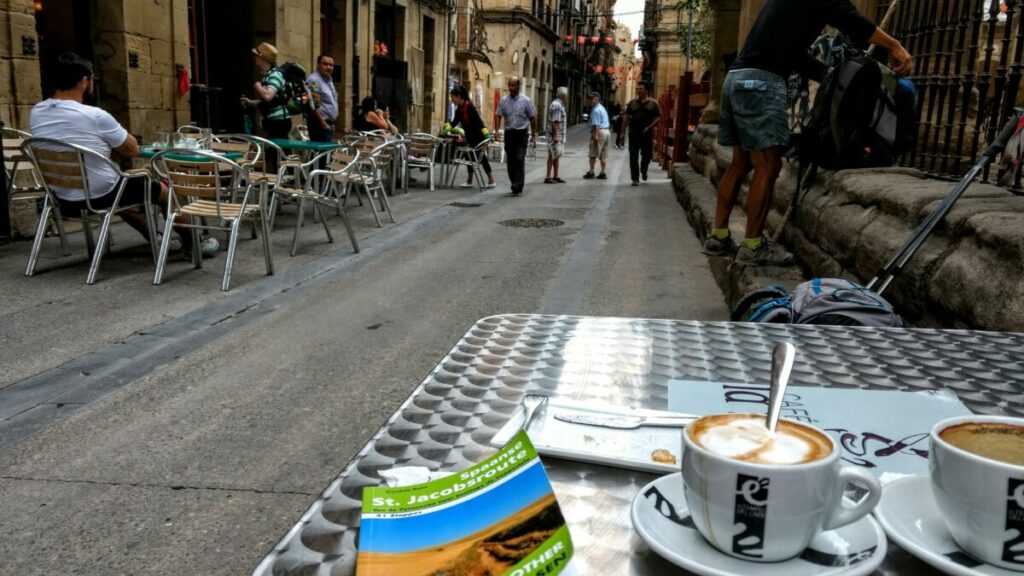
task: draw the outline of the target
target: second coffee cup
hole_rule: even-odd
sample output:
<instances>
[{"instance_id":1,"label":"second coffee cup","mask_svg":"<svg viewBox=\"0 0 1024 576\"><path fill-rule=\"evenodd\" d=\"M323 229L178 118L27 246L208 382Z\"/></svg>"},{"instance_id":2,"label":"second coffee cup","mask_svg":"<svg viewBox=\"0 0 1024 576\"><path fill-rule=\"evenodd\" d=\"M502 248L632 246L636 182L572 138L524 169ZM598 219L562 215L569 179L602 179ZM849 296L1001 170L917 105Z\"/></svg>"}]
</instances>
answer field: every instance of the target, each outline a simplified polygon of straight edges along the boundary
<instances>
[{"instance_id":1,"label":"second coffee cup","mask_svg":"<svg viewBox=\"0 0 1024 576\"><path fill-rule=\"evenodd\" d=\"M683 432L682 476L687 505L699 532L718 550L740 559L764 562L782 561L800 554L818 533L857 521L873 509L881 496L881 487L875 475L865 470L840 465L839 452L831 438L818 428L781 419L774 434L767 431L764 414L721 414L702 417L691 424ZM844 505L843 490L850 483L858 484L868 492L857 504Z\"/></svg>"}]
</instances>

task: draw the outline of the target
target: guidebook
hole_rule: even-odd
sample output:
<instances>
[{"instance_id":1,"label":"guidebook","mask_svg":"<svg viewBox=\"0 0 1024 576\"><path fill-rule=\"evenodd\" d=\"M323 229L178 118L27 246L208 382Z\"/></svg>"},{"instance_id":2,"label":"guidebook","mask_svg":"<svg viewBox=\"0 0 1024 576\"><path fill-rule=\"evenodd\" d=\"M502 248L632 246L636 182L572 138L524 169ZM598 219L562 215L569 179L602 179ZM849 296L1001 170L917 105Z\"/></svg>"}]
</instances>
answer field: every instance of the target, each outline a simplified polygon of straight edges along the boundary
<instances>
[{"instance_id":1,"label":"guidebook","mask_svg":"<svg viewBox=\"0 0 1024 576\"><path fill-rule=\"evenodd\" d=\"M872 470L886 481L888 475L928 474L929 433L934 424L946 418L971 414L954 393L945 390L908 392L898 391L789 386L783 398L781 417L821 428L836 441L843 463ZM753 412L760 413L767 411L769 387L768 383L724 383L678 380L670 380L668 386L668 407L671 411L704 414Z\"/></svg>"},{"instance_id":2,"label":"guidebook","mask_svg":"<svg viewBox=\"0 0 1024 576\"><path fill-rule=\"evenodd\" d=\"M561 574L569 565L573 548L567 527L540 459L525 432L521 431L493 456L458 473L425 483L398 487L368 487L364 489L356 576L397 575L422 576L499 575L527 576Z\"/></svg>"}]
</instances>

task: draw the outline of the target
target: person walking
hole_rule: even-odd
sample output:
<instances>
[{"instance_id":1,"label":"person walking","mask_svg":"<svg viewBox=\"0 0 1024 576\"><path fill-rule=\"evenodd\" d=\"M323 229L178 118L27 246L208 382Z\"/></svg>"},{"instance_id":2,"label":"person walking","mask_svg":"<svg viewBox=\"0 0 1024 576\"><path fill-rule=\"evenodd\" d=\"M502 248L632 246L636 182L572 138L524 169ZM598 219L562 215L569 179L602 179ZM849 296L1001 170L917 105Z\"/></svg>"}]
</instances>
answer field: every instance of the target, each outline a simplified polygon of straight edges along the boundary
<instances>
[{"instance_id":1,"label":"person walking","mask_svg":"<svg viewBox=\"0 0 1024 576\"><path fill-rule=\"evenodd\" d=\"M519 195L523 192L525 176L525 163L527 148L530 144L536 145L536 109L532 101L525 95L520 92L520 79L516 76L510 76L507 82L508 94L501 99L498 109L497 129L500 129L504 121L504 137L508 171L512 195Z\"/></svg>"},{"instance_id":2,"label":"person walking","mask_svg":"<svg viewBox=\"0 0 1024 576\"><path fill-rule=\"evenodd\" d=\"M713 256L729 256L735 251L735 261L749 265L786 265L793 261L792 255L773 246L762 237L776 181L782 166L782 154L790 139L786 102L787 79L794 70L799 70L811 79L820 81L825 72L824 65L808 56L807 49L825 25L837 28L855 43L873 43L887 49L893 62L893 73L903 75L913 70L912 57L900 43L859 12L849 0L767 0L757 17L736 60L731 65L724 82L721 100L718 144L732 148L732 162L718 184L714 228L703 244L703 253ZM742 183L752 168L754 173L747 195L747 217L745 238L738 250L729 233L728 222Z\"/></svg>"},{"instance_id":3,"label":"person walking","mask_svg":"<svg viewBox=\"0 0 1024 576\"><path fill-rule=\"evenodd\" d=\"M568 88L563 86L557 88L555 97L550 104L548 111L548 132L549 142L546 175L544 183L566 183L558 174L560 161L564 148L564 141L566 113L564 103L567 98Z\"/></svg>"},{"instance_id":4,"label":"person walking","mask_svg":"<svg viewBox=\"0 0 1024 576\"><path fill-rule=\"evenodd\" d=\"M338 106L337 93L332 77L332 72L335 64L333 57L327 54L319 54L316 63L316 69L307 78L307 83L319 92L319 108L310 112L307 124L311 141L324 142L329 142L333 140L334 127L338 114Z\"/></svg>"},{"instance_id":5,"label":"person walking","mask_svg":"<svg viewBox=\"0 0 1024 576\"><path fill-rule=\"evenodd\" d=\"M610 122L607 111L601 103L601 94L595 91L590 94L592 107L589 117L589 122L591 129L591 136L589 148L589 171L584 175L584 179L595 179L594 169L596 161L600 161L601 170L596 179L607 179L606 168L610 138Z\"/></svg>"},{"instance_id":6,"label":"person walking","mask_svg":"<svg viewBox=\"0 0 1024 576\"><path fill-rule=\"evenodd\" d=\"M614 135L615 137L614 148L620 149L624 148L623 116L622 106L618 102L614 102L609 108L608 111L611 117L611 121Z\"/></svg>"},{"instance_id":7,"label":"person walking","mask_svg":"<svg viewBox=\"0 0 1024 576\"><path fill-rule=\"evenodd\" d=\"M648 168L651 160L653 147L654 129L661 115L660 106L657 101L648 96L649 83L645 82L639 82L636 87L637 97L627 105L625 116L626 130L628 134L630 173L632 186L638 186L641 176L645 182L648 178Z\"/></svg>"},{"instance_id":8,"label":"person walking","mask_svg":"<svg viewBox=\"0 0 1024 576\"><path fill-rule=\"evenodd\" d=\"M483 133L484 123L475 106L471 101L468 89L461 85L456 85L450 92L451 97L456 106L456 110L453 121L462 126L466 142L469 147L474 148L483 142L486 138ZM477 159L486 174L488 182L483 188L494 188L495 184L491 167L485 149ZM468 177L466 183L459 186L462 188L473 188L474 171L470 168L467 172Z\"/></svg>"}]
</instances>

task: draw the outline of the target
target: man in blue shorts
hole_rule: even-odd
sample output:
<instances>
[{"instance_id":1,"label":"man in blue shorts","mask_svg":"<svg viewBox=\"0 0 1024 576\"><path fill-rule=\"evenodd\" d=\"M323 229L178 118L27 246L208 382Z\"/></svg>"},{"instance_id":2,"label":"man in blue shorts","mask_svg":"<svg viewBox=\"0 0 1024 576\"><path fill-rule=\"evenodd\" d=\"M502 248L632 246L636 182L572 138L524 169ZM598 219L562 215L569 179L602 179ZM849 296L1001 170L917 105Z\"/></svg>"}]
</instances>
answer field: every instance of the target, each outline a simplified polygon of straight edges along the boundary
<instances>
[{"instance_id":1,"label":"man in blue shorts","mask_svg":"<svg viewBox=\"0 0 1024 576\"><path fill-rule=\"evenodd\" d=\"M784 265L792 263L792 255L778 249L762 237L776 181L782 166L782 154L790 139L786 102L786 80L794 69L819 82L824 74L823 65L808 55L808 47L827 25L835 27L856 43L874 43L889 51L893 64L892 70L900 76L912 71L912 58L900 43L858 12L849 0L767 0L756 19L740 53L730 68L723 85L718 140L720 145L733 147L732 163L719 183L714 228L703 244L703 253L714 256L730 256L735 250L737 262L748 265ZM728 221L740 187L752 168L754 172L747 195L747 221L745 238L738 250L729 233Z\"/></svg>"}]
</instances>

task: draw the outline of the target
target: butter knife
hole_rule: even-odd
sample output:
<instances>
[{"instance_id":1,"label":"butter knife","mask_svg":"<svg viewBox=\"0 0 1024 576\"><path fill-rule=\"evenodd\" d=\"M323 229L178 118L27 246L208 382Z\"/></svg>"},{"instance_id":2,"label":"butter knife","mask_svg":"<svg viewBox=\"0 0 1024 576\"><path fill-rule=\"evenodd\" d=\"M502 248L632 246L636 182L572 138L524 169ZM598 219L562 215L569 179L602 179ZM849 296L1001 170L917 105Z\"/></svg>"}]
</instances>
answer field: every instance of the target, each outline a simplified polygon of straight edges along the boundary
<instances>
[{"instance_id":1,"label":"butter knife","mask_svg":"<svg viewBox=\"0 0 1024 576\"><path fill-rule=\"evenodd\" d=\"M553 418L564 422L620 429L634 429L643 426L672 427L684 427L698 418L698 416L688 415L660 416L631 416L599 415L564 413L554 413Z\"/></svg>"}]
</instances>

